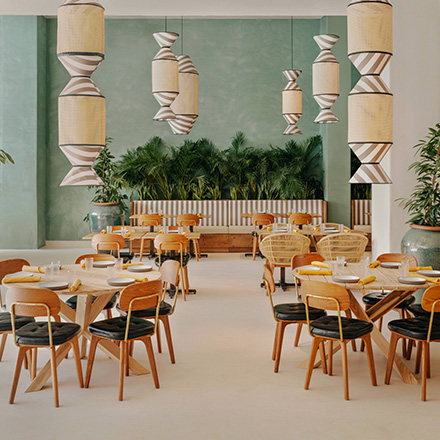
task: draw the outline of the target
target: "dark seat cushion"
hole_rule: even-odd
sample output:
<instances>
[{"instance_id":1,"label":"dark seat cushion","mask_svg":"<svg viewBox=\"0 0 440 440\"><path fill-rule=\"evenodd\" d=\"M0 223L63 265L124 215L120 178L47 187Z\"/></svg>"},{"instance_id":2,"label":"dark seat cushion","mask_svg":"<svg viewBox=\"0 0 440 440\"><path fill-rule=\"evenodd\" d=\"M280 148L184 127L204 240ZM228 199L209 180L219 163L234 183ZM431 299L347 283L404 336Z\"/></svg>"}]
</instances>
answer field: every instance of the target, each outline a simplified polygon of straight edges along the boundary
<instances>
[{"instance_id":1,"label":"dark seat cushion","mask_svg":"<svg viewBox=\"0 0 440 440\"><path fill-rule=\"evenodd\" d=\"M154 318L156 314L156 307L152 307L147 309L132 311L132 316L138 317L141 318ZM161 302L160 305L159 311L159 315L167 315L171 313L172 311L172 306L169 304L165 302ZM127 312L122 310L119 308L119 304L117 304L116 308L123 316L127 316Z\"/></svg>"},{"instance_id":2,"label":"dark seat cushion","mask_svg":"<svg viewBox=\"0 0 440 440\"><path fill-rule=\"evenodd\" d=\"M310 323L311 334L325 338L340 339L338 316L333 315L331 316L327 316L317 319ZM367 321L342 317L341 318L343 338L346 339L355 339L367 334L373 330L373 324Z\"/></svg>"},{"instance_id":3,"label":"dark seat cushion","mask_svg":"<svg viewBox=\"0 0 440 440\"><path fill-rule=\"evenodd\" d=\"M1 314L0 312L0 332L8 332L12 331L12 326L11 317L10 313L6 312L2 312ZM34 318L28 317L15 316L15 328L18 329L29 323L34 322Z\"/></svg>"},{"instance_id":4,"label":"dark seat cushion","mask_svg":"<svg viewBox=\"0 0 440 440\"><path fill-rule=\"evenodd\" d=\"M429 321L425 318L409 318L407 319L400 319L391 321L388 323L388 327L391 331L410 338L421 340L427 340L428 331L429 325ZM440 323L435 323L432 328L431 339L436 340L440 339Z\"/></svg>"},{"instance_id":5,"label":"dark seat cushion","mask_svg":"<svg viewBox=\"0 0 440 440\"><path fill-rule=\"evenodd\" d=\"M48 322L32 322L24 326L16 332L16 342L21 345L30 345L49 346L50 344L49 339ZM57 322L51 322L52 330L53 345L60 345L70 340L81 332L81 325L75 323Z\"/></svg>"},{"instance_id":6,"label":"dark seat cushion","mask_svg":"<svg viewBox=\"0 0 440 440\"><path fill-rule=\"evenodd\" d=\"M408 307L408 311L410 311L415 317L419 318L423 318L430 319L431 314L432 313L427 311L422 308L421 304L413 304ZM440 312L436 312L435 314L434 312L434 322L439 322L440 324Z\"/></svg>"},{"instance_id":7,"label":"dark seat cushion","mask_svg":"<svg viewBox=\"0 0 440 440\"><path fill-rule=\"evenodd\" d=\"M77 304L77 295L75 295L66 300L66 304L71 308L75 310L76 310ZM104 308L105 310L113 308L117 300L117 297L119 293L118 291L110 300L106 305ZM93 301L95 301L97 297L93 295Z\"/></svg>"},{"instance_id":8,"label":"dark seat cushion","mask_svg":"<svg viewBox=\"0 0 440 440\"><path fill-rule=\"evenodd\" d=\"M368 305L372 306L376 304L386 296L388 294L383 294L380 292L372 292L362 297L363 302ZM395 307L395 308L399 309L403 309L407 308L416 301L414 296L410 296L407 298Z\"/></svg>"},{"instance_id":9,"label":"dark seat cushion","mask_svg":"<svg viewBox=\"0 0 440 440\"><path fill-rule=\"evenodd\" d=\"M275 316L278 320L285 321L304 321L307 319L305 305L304 303L285 303L274 306L274 310ZM309 307L310 320L314 320L321 317L326 316L325 310L322 310L311 307Z\"/></svg>"},{"instance_id":10,"label":"dark seat cushion","mask_svg":"<svg viewBox=\"0 0 440 440\"><path fill-rule=\"evenodd\" d=\"M127 320L125 316L121 316L115 318L94 322L88 326L90 333L96 336L108 339L117 340L124 340L125 336ZM149 321L131 316L128 339L133 339L153 334L154 330L154 324Z\"/></svg>"},{"instance_id":11,"label":"dark seat cushion","mask_svg":"<svg viewBox=\"0 0 440 440\"><path fill-rule=\"evenodd\" d=\"M180 264L180 253L176 253L176 254L172 256L168 254L162 252L161 257L161 261L162 263L168 260L174 260L179 262ZM183 254L183 261L182 259L183 266L186 266L191 258L191 256L188 252L188 254ZM155 260L155 264L159 267L159 258L158 256Z\"/></svg>"}]
</instances>

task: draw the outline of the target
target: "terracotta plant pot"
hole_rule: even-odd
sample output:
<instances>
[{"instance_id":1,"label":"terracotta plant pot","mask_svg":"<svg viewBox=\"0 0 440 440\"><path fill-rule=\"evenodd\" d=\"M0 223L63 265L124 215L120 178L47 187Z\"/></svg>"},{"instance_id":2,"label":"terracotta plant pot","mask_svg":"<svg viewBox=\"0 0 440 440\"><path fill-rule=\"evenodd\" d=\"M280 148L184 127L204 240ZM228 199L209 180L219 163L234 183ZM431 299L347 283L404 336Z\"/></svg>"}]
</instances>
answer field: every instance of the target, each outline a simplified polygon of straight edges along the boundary
<instances>
[{"instance_id":1,"label":"terracotta plant pot","mask_svg":"<svg viewBox=\"0 0 440 440\"><path fill-rule=\"evenodd\" d=\"M122 225L124 220L124 214L119 203L119 202L106 203L94 202L91 210L89 214L89 224L90 232L99 232L109 226Z\"/></svg>"}]
</instances>

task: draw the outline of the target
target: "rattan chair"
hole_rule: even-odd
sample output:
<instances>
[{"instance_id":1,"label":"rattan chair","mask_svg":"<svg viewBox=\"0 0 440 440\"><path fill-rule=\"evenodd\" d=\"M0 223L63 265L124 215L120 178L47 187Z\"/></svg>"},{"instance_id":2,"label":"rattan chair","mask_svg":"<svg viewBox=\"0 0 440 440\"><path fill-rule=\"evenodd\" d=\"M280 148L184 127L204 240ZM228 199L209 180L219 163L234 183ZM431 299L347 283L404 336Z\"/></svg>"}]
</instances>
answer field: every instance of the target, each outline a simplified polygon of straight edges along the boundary
<instances>
[{"instance_id":1,"label":"rattan chair","mask_svg":"<svg viewBox=\"0 0 440 440\"><path fill-rule=\"evenodd\" d=\"M337 233L335 234L329 235L322 238L317 242L316 247L317 252L327 261L334 261L339 256L345 256L345 262L354 263L360 262L362 256L368 243L368 239L363 235L355 233Z\"/></svg>"},{"instance_id":2,"label":"rattan chair","mask_svg":"<svg viewBox=\"0 0 440 440\"><path fill-rule=\"evenodd\" d=\"M258 246L260 242L260 236L258 232L263 226L268 226L274 224L274 217L272 214L260 213L254 213L251 220L254 227L254 231L252 232L253 240L253 247L252 254L253 260L255 260Z\"/></svg>"},{"instance_id":3,"label":"rattan chair","mask_svg":"<svg viewBox=\"0 0 440 440\"><path fill-rule=\"evenodd\" d=\"M310 248L310 239L298 233L282 233L278 234L271 234L263 239L260 244L260 251L267 259L273 272L275 267L280 267L280 282L279 284L285 291L288 285L285 281L285 268L291 266L291 260L295 255L308 253Z\"/></svg>"}]
</instances>

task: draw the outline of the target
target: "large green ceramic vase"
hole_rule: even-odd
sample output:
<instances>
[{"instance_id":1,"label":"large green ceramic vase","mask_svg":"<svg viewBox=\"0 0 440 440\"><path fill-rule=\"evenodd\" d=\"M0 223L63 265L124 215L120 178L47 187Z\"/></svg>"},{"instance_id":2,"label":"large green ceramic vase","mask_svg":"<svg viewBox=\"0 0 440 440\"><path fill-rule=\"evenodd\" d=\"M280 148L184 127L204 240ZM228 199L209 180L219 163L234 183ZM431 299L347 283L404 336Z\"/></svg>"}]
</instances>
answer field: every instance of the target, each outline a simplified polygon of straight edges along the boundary
<instances>
[{"instance_id":1,"label":"large green ceramic vase","mask_svg":"<svg viewBox=\"0 0 440 440\"><path fill-rule=\"evenodd\" d=\"M95 202L89 214L89 224L90 232L99 232L104 229L105 230L107 226L111 226L122 225L124 221L124 214L119 203L118 202L110 203L103 203Z\"/></svg>"},{"instance_id":2,"label":"large green ceramic vase","mask_svg":"<svg viewBox=\"0 0 440 440\"><path fill-rule=\"evenodd\" d=\"M440 227L434 227L411 224L410 229L404 236L401 242L401 249L402 253L410 254L417 258L418 264L421 266L432 266L433 269L440 270Z\"/></svg>"}]
</instances>

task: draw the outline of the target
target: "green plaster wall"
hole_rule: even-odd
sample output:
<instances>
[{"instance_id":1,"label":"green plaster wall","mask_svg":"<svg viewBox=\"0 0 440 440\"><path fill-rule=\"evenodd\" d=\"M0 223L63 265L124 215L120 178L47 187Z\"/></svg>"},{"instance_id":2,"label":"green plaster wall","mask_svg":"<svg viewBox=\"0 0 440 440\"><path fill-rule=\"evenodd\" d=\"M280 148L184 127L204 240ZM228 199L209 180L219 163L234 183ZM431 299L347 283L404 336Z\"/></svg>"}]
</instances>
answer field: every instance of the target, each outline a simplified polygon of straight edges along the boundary
<instances>
[{"instance_id":1,"label":"green plaster wall","mask_svg":"<svg viewBox=\"0 0 440 440\"><path fill-rule=\"evenodd\" d=\"M44 194L44 176L37 174L43 169L45 144L42 139L38 140L39 124L45 117L44 112L38 122L38 63L37 59L40 31L38 17L22 16L18 17L2 16L0 20L0 145L14 157L15 165L0 166L0 224L2 232L0 236L0 248L35 248L44 244L45 231L44 222L44 198L38 197ZM38 208L38 202L43 204Z\"/></svg>"}]
</instances>

